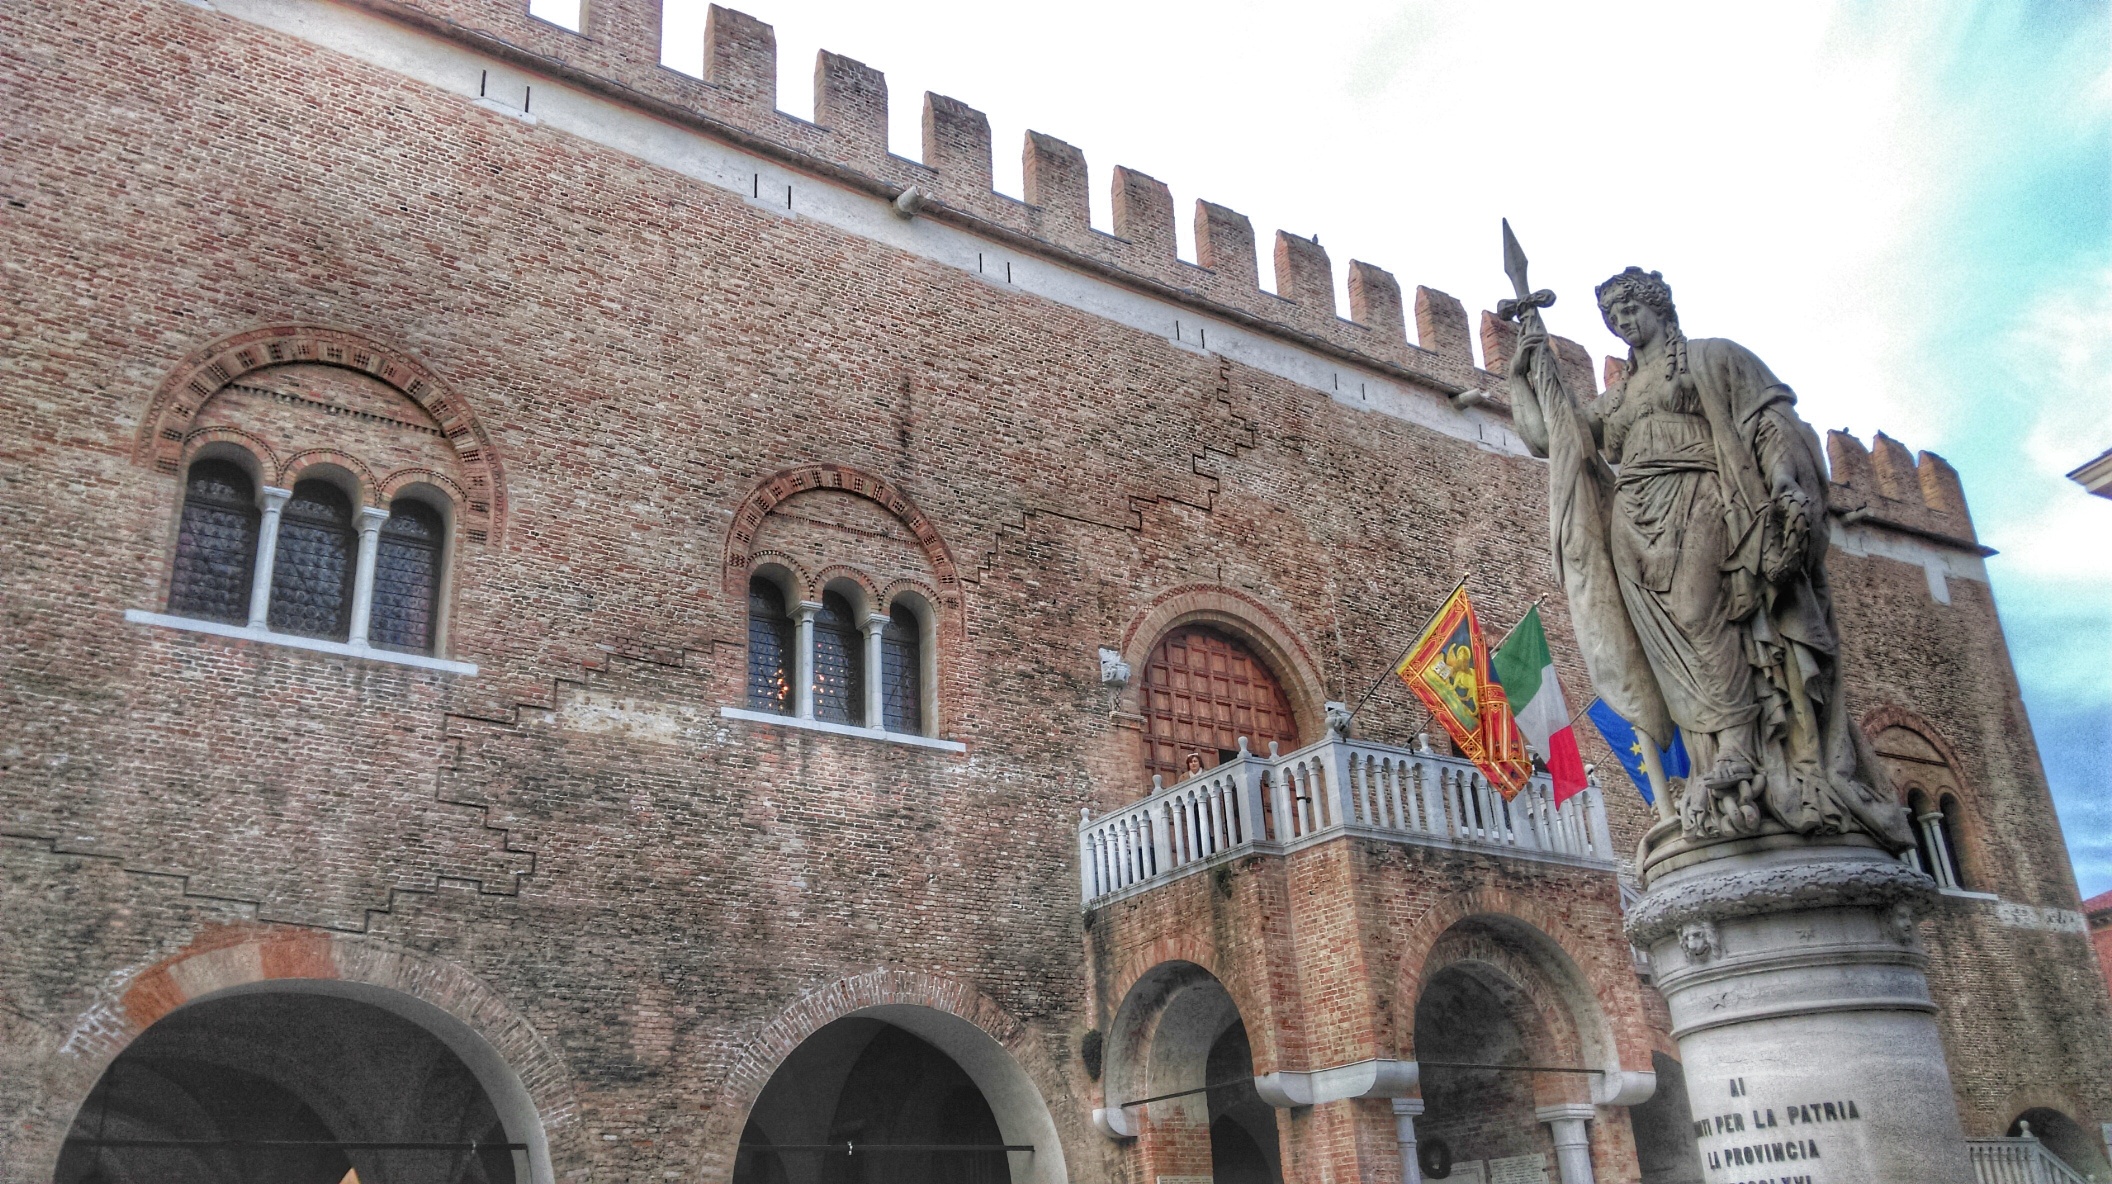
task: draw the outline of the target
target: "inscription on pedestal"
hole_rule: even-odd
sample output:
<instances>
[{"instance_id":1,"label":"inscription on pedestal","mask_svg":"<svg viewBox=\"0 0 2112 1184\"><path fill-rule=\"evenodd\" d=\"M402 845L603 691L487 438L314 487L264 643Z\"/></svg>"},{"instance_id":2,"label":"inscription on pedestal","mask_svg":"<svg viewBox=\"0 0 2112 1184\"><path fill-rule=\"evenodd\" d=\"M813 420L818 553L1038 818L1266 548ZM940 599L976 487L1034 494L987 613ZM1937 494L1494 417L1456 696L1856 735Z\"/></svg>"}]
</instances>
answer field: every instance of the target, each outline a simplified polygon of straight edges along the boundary
<instances>
[{"instance_id":1,"label":"inscription on pedestal","mask_svg":"<svg viewBox=\"0 0 2112 1184\"><path fill-rule=\"evenodd\" d=\"M1488 1184L1548 1184L1548 1174L1545 1155L1537 1153L1486 1160Z\"/></svg>"},{"instance_id":2,"label":"inscription on pedestal","mask_svg":"<svg viewBox=\"0 0 2112 1184\"><path fill-rule=\"evenodd\" d=\"M1824 1174L1828 1128L1844 1123L1861 1124L1862 1106L1853 1098L1794 1100L1779 1098L1757 1099L1750 1095L1745 1077L1733 1077L1727 1081L1726 1097L1739 1107L1696 1119L1693 1128L1708 1170L1725 1184L1823 1184L1829 1177Z\"/></svg>"}]
</instances>

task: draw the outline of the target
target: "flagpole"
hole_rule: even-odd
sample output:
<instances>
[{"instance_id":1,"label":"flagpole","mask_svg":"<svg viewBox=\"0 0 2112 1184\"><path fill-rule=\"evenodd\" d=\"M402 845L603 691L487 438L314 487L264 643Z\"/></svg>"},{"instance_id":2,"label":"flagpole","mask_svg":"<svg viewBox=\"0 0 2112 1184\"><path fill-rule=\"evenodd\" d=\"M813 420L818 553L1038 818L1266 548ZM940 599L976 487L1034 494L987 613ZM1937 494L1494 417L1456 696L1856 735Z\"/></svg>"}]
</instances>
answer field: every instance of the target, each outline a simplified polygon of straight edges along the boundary
<instances>
[{"instance_id":1,"label":"flagpole","mask_svg":"<svg viewBox=\"0 0 2112 1184\"><path fill-rule=\"evenodd\" d=\"M1471 574L1471 568L1441 600L1438 607L1412 635L1409 643L1400 653L1393 663L1387 665L1373 681L1349 713L1351 719L1369 700L1386 678L1397 671L1399 665L1413 648L1429 625L1467 582Z\"/></svg>"},{"instance_id":2,"label":"flagpole","mask_svg":"<svg viewBox=\"0 0 2112 1184\"><path fill-rule=\"evenodd\" d=\"M1521 615L1499 640L1489 649L1492 659L1496 650L1499 650L1502 646L1523 622L1525 614ZM1545 593L1529 603L1527 613L1536 608L1545 600Z\"/></svg>"}]
</instances>

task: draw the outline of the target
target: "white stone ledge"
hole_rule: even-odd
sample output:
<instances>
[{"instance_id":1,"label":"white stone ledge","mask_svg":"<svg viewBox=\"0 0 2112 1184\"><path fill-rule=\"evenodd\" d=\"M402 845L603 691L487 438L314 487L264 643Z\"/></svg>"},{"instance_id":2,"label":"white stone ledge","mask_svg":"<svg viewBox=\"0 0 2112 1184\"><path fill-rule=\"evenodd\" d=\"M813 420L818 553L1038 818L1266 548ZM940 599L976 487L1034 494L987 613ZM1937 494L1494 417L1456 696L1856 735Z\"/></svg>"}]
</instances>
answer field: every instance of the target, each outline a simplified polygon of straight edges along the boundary
<instances>
[{"instance_id":1,"label":"white stone ledge","mask_svg":"<svg viewBox=\"0 0 2112 1184\"><path fill-rule=\"evenodd\" d=\"M323 639L279 633L264 629L138 610L125 610L125 619L129 622L386 663L457 674L476 675L479 667L471 663Z\"/></svg>"},{"instance_id":2,"label":"white stone ledge","mask_svg":"<svg viewBox=\"0 0 2112 1184\"><path fill-rule=\"evenodd\" d=\"M719 709L722 718L787 728L882 741L887 743L961 754L967 751L965 743L881 729L861 727L725 706Z\"/></svg>"}]
</instances>

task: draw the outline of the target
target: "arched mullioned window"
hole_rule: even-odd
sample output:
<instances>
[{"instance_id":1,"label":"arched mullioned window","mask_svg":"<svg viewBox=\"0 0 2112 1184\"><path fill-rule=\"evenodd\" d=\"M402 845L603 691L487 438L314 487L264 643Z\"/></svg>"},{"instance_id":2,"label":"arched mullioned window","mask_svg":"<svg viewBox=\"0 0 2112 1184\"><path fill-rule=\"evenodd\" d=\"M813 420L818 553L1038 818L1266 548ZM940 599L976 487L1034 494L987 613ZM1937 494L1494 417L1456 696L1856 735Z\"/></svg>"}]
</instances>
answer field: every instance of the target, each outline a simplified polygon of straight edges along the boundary
<instances>
[{"instance_id":1,"label":"arched mullioned window","mask_svg":"<svg viewBox=\"0 0 2112 1184\"><path fill-rule=\"evenodd\" d=\"M433 648L439 604L443 520L438 510L412 498L398 498L391 506L389 517L379 530L368 641L377 646L427 653Z\"/></svg>"},{"instance_id":2,"label":"arched mullioned window","mask_svg":"<svg viewBox=\"0 0 2112 1184\"><path fill-rule=\"evenodd\" d=\"M792 622L787 612L784 593L773 581L757 575L749 582L749 606L747 696L749 709L789 715L793 709L793 656L796 642Z\"/></svg>"},{"instance_id":3,"label":"arched mullioned window","mask_svg":"<svg viewBox=\"0 0 2112 1184\"><path fill-rule=\"evenodd\" d=\"M1961 798L1961 781L1947 756L1920 726L1895 723L1879 729L1871 744L1893 784L1902 790L1916 846L1911 860L1945 889L1969 891L1983 885L1968 883L1964 868L1973 864L1962 844L1970 841Z\"/></svg>"},{"instance_id":4,"label":"arched mullioned window","mask_svg":"<svg viewBox=\"0 0 2112 1184\"><path fill-rule=\"evenodd\" d=\"M882 726L888 730L915 734L923 732L923 647L921 622L907 606L897 605L891 611L882 632Z\"/></svg>"},{"instance_id":5,"label":"arched mullioned window","mask_svg":"<svg viewBox=\"0 0 2112 1184\"><path fill-rule=\"evenodd\" d=\"M357 540L352 524L352 502L341 489L327 481L313 479L297 482L279 523L268 613L268 626L275 631L340 640L348 636Z\"/></svg>"},{"instance_id":6,"label":"arched mullioned window","mask_svg":"<svg viewBox=\"0 0 2112 1184\"><path fill-rule=\"evenodd\" d=\"M1298 747L1296 724L1287 697L1271 670L1246 645L1224 632L1205 626L1184 626L1170 631L1157 644L1146 661L1140 703L1144 724L1146 774L1160 774L1169 786L1182 779L1188 755L1200 752L1206 766L1215 765L1225 754L1236 753L1239 738L1245 737L1252 751L1263 754L1272 740L1286 752Z\"/></svg>"},{"instance_id":7,"label":"arched mullioned window","mask_svg":"<svg viewBox=\"0 0 2112 1184\"><path fill-rule=\"evenodd\" d=\"M207 459L192 464L187 481L168 601L169 614L239 623L246 621L250 603L258 541L260 513L256 503L254 482L239 466L227 460Z\"/></svg>"},{"instance_id":8,"label":"arched mullioned window","mask_svg":"<svg viewBox=\"0 0 2112 1184\"><path fill-rule=\"evenodd\" d=\"M865 725L863 638L849 599L833 591L825 593L813 625L814 647L813 674L814 717L820 721L854 725Z\"/></svg>"}]
</instances>

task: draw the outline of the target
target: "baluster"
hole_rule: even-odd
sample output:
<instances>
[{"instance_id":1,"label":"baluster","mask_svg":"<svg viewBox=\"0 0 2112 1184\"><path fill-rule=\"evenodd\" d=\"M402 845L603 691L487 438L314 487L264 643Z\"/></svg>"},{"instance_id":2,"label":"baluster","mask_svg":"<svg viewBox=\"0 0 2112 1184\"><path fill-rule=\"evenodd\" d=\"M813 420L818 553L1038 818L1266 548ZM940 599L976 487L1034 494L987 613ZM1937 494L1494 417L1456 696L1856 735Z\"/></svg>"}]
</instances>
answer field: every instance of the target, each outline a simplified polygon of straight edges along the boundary
<instances>
[{"instance_id":1,"label":"baluster","mask_svg":"<svg viewBox=\"0 0 2112 1184\"><path fill-rule=\"evenodd\" d=\"M1165 801L1147 809L1147 834L1150 844L1150 874L1154 876L1171 870L1174 865L1169 859L1168 820Z\"/></svg>"},{"instance_id":2,"label":"baluster","mask_svg":"<svg viewBox=\"0 0 2112 1184\"><path fill-rule=\"evenodd\" d=\"M1589 795L1585 813L1590 825L1590 838L1593 854L1602 859L1611 859L1614 855L1605 809L1602 790L1589 787L1579 792L1579 797Z\"/></svg>"},{"instance_id":3,"label":"baluster","mask_svg":"<svg viewBox=\"0 0 2112 1184\"><path fill-rule=\"evenodd\" d=\"M1388 791L1392 796L1395 829L1405 832L1414 831L1415 800L1412 786L1408 778L1409 768L1405 762L1389 757L1386 761Z\"/></svg>"},{"instance_id":4,"label":"baluster","mask_svg":"<svg viewBox=\"0 0 2112 1184\"><path fill-rule=\"evenodd\" d=\"M1203 823L1200 806L1200 789L1192 788L1183 795L1181 804L1184 839L1187 849L1187 859L1191 861L1202 858L1204 853L1202 830Z\"/></svg>"},{"instance_id":5,"label":"baluster","mask_svg":"<svg viewBox=\"0 0 2112 1184\"><path fill-rule=\"evenodd\" d=\"M1168 839L1173 866L1180 866L1193 861L1196 857L1195 845L1193 841L1189 802L1193 793L1192 789L1184 789L1167 802L1169 835Z\"/></svg>"}]
</instances>

